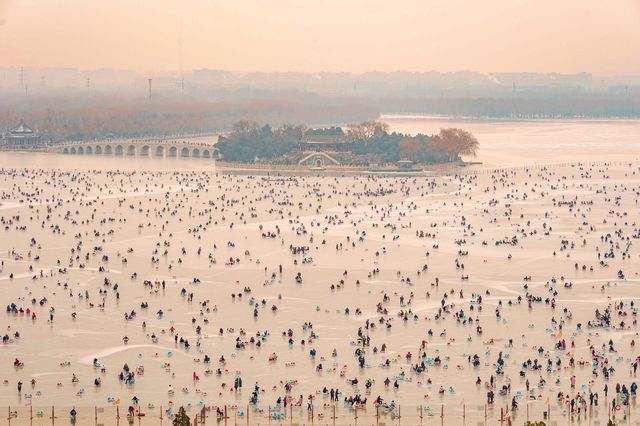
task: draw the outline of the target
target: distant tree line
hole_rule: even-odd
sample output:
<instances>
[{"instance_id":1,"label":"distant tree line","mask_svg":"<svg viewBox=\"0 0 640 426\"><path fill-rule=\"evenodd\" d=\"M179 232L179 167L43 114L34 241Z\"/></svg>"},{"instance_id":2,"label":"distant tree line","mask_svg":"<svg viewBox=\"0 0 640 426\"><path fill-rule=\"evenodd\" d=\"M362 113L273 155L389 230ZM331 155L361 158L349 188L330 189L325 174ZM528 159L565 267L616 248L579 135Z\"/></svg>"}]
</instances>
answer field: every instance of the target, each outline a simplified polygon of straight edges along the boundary
<instances>
[{"instance_id":1,"label":"distant tree line","mask_svg":"<svg viewBox=\"0 0 640 426\"><path fill-rule=\"evenodd\" d=\"M337 141L349 143L351 153L358 158L354 161L358 163L392 163L401 160L409 160L419 163L442 163L458 161L464 156L471 157L476 155L479 144L476 138L469 132L456 128L442 129L438 134L432 135L419 134L414 136L395 132L390 133L388 126L384 123L369 121L349 126L345 129L337 127L308 129L304 126L287 125L277 128L251 121L244 120L235 124L231 133L219 139L217 146L218 151L226 161L235 162L274 161L300 151L300 143L307 136L335 136Z\"/></svg>"},{"instance_id":2,"label":"distant tree line","mask_svg":"<svg viewBox=\"0 0 640 426\"><path fill-rule=\"evenodd\" d=\"M515 94L511 97L430 97L406 96L370 98L366 97L331 97L299 92L259 91L238 91L230 94L218 93L203 95L159 95L151 99L137 95L67 91L61 89L47 94L7 93L0 97L0 133L7 131L23 119L31 126L38 128L46 141L61 141L132 137L172 136L227 131L239 120L252 120L281 127L287 123L346 123L377 119L380 112L438 114L452 116L503 118L538 118L613 117L640 118L640 98L637 91L630 91L628 95L584 93L553 96L546 94ZM346 131L340 127L310 129L318 136L331 136Z\"/></svg>"},{"instance_id":3,"label":"distant tree line","mask_svg":"<svg viewBox=\"0 0 640 426\"><path fill-rule=\"evenodd\" d=\"M272 123L279 126L289 122L335 123L374 118L378 116L377 109L358 102L343 102L303 103L287 100L267 100L238 103L218 103L196 98L184 97L164 97L150 100L132 97L119 97L98 94L88 97L59 95L51 97L5 98L0 97L0 134L13 127L22 119L39 130L46 141L67 141L112 138L176 136L228 131L239 120L246 119Z\"/></svg>"}]
</instances>

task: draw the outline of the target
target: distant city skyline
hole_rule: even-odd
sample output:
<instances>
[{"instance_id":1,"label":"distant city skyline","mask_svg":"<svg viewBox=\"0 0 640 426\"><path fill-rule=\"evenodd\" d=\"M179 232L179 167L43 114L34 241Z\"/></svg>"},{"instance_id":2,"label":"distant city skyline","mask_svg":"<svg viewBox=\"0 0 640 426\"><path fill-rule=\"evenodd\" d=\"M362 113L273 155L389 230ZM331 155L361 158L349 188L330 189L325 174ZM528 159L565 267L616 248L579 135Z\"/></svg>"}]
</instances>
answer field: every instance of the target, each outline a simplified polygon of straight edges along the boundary
<instances>
[{"instance_id":1,"label":"distant city skyline","mask_svg":"<svg viewBox=\"0 0 640 426\"><path fill-rule=\"evenodd\" d=\"M240 72L272 72L295 71L305 72L342 71L360 73L370 71L428 71L525 72L590 73L600 75L640 74L640 0L619 0L613 4L596 0L490 0L485 2L454 0L408 0L393 2L382 0L181 0L0 0L0 67L16 67L97 69L102 68L129 69L140 72L183 71L203 68L224 69Z\"/></svg>"}]
</instances>

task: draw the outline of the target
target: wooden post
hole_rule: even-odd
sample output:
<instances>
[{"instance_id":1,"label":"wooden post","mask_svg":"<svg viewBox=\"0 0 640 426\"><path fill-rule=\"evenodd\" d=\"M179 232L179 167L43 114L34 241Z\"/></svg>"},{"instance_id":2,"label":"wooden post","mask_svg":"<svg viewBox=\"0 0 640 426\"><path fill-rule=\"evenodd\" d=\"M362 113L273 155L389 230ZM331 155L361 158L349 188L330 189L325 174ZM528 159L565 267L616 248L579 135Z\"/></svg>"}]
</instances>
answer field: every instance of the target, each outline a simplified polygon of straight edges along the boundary
<instances>
[{"instance_id":1,"label":"wooden post","mask_svg":"<svg viewBox=\"0 0 640 426\"><path fill-rule=\"evenodd\" d=\"M247 426L249 426L249 409L250 409L249 405L247 405L246 414L246 416Z\"/></svg>"},{"instance_id":2,"label":"wooden post","mask_svg":"<svg viewBox=\"0 0 640 426\"><path fill-rule=\"evenodd\" d=\"M97 423L97 408L98 407L94 406L94 418L96 425Z\"/></svg>"},{"instance_id":3,"label":"wooden post","mask_svg":"<svg viewBox=\"0 0 640 426\"><path fill-rule=\"evenodd\" d=\"M527 403L526 410L526 419L528 423L529 421L529 403Z\"/></svg>"},{"instance_id":4,"label":"wooden post","mask_svg":"<svg viewBox=\"0 0 640 426\"><path fill-rule=\"evenodd\" d=\"M270 413L271 409L270 408L270 404L268 407L268 421L270 425L271 416Z\"/></svg>"},{"instance_id":5,"label":"wooden post","mask_svg":"<svg viewBox=\"0 0 640 426\"><path fill-rule=\"evenodd\" d=\"M7 417L9 425L11 424L11 409L9 405L8 410L8 419Z\"/></svg>"},{"instance_id":6,"label":"wooden post","mask_svg":"<svg viewBox=\"0 0 640 426\"><path fill-rule=\"evenodd\" d=\"M336 407L334 403L333 406L333 413L332 420L333 418L333 423L335 426L336 414Z\"/></svg>"},{"instance_id":7,"label":"wooden post","mask_svg":"<svg viewBox=\"0 0 640 426\"><path fill-rule=\"evenodd\" d=\"M120 417L119 412L119 405L116 405L116 418L119 422Z\"/></svg>"},{"instance_id":8,"label":"wooden post","mask_svg":"<svg viewBox=\"0 0 640 426\"><path fill-rule=\"evenodd\" d=\"M52 421L52 426L55 422L55 409L53 405L52 407L52 417L51 415Z\"/></svg>"},{"instance_id":9,"label":"wooden post","mask_svg":"<svg viewBox=\"0 0 640 426\"><path fill-rule=\"evenodd\" d=\"M500 424L503 425L504 419L504 408L501 407L500 412Z\"/></svg>"},{"instance_id":10,"label":"wooden post","mask_svg":"<svg viewBox=\"0 0 640 426\"><path fill-rule=\"evenodd\" d=\"M33 419L33 407L34 406L30 405L30 419L31 423Z\"/></svg>"},{"instance_id":11,"label":"wooden post","mask_svg":"<svg viewBox=\"0 0 640 426\"><path fill-rule=\"evenodd\" d=\"M487 414L487 404L485 404L484 407L484 416L485 422L486 424Z\"/></svg>"},{"instance_id":12,"label":"wooden post","mask_svg":"<svg viewBox=\"0 0 640 426\"><path fill-rule=\"evenodd\" d=\"M467 405L463 404L463 422L466 418L466 406Z\"/></svg>"},{"instance_id":13,"label":"wooden post","mask_svg":"<svg viewBox=\"0 0 640 426\"><path fill-rule=\"evenodd\" d=\"M376 405L376 425L378 425L379 421L379 405Z\"/></svg>"},{"instance_id":14,"label":"wooden post","mask_svg":"<svg viewBox=\"0 0 640 426\"><path fill-rule=\"evenodd\" d=\"M423 406L424 405L420 404L420 419L422 422L423 418Z\"/></svg>"}]
</instances>

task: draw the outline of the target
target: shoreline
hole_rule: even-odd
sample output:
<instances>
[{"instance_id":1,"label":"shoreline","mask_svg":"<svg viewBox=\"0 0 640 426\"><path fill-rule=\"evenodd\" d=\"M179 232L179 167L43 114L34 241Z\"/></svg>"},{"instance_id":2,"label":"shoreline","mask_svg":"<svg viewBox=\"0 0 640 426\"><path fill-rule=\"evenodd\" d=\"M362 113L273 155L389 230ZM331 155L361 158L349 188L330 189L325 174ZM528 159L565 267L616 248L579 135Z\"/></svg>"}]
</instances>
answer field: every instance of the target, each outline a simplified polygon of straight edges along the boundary
<instances>
[{"instance_id":1,"label":"shoreline","mask_svg":"<svg viewBox=\"0 0 640 426\"><path fill-rule=\"evenodd\" d=\"M455 115L420 113L411 113L401 112L393 113L380 113L379 118L375 121L382 121L386 119L420 119L430 121L452 121L475 122L492 123L490 122L501 123L506 122L515 123L520 122L527 123L544 122L548 123L553 122L597 123L604 123L608 122L619 123L636 123L640 122L640 116L634 117L582 117L578 116L572 117L511 117L477 116Z\"/></svg>"}]
</instances>

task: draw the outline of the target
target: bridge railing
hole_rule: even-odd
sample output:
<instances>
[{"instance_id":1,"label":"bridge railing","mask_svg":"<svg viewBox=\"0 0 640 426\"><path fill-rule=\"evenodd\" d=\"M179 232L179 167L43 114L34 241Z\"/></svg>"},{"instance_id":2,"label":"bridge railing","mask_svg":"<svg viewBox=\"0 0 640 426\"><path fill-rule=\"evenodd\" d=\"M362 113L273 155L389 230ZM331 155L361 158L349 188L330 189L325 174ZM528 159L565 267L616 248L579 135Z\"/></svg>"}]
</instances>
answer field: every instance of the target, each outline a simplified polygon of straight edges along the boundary
<instances>
[{"instance_id":1,"label":"bridge railing","mask_svg":"<svg viewBox=\"0 0 640 426\"><path fill-rule=\"evenodd\" d=\"M185 411L192 424L210 424L227 426L280 424L365 425L452 425L456 424L509 425L520 425L530 422L542 421L549 426L575 422L594 424L606 424L609 418L620 424L639 424L635 402L624 406L592 405L588 403L572 405L565 401L520 400L515 409L504 401L500 403L474 405L463 402L446 404L436 402L412 405L406 404L380 407L370 404L360 407L340 403L308 404L270 406L266 405L216 404L199 403L185 406ZM148 425L171 424L180 407L176 405L156 406L152 404L140 405L111 404L106 406L50 406L38 405L36 401L29 401L24 405L13 407L0 407L0 425L45 424L118 424L125 421Z\"/></svg>"}]
</instances>

